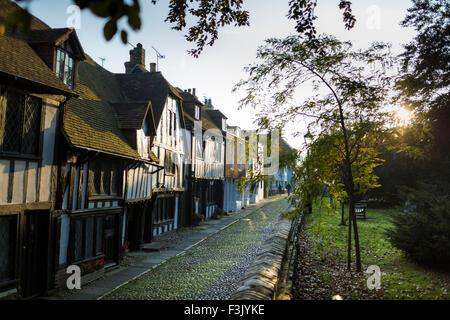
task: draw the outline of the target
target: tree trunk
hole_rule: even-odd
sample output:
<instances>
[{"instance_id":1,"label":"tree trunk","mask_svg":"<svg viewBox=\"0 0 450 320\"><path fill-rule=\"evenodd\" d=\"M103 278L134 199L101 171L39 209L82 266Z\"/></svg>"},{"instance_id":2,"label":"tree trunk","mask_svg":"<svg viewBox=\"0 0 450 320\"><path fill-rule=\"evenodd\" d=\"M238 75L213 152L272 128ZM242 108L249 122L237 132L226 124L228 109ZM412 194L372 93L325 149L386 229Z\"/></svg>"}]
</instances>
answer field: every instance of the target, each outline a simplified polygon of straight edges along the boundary
<instances>
[{"instance_id":1,"label":"tree trunk","mask_svg":"<svg viewBox=\"0 0 450 320\"><path fill-rule=\"evenodd\" d=\"M348 243L347 262L347 267L348 271L351 271L351 252L352 244L351 246L352 239L351 235L352 227L351 218L349 212L348 231L348 235L347 239Z\"/></svg>"},{"instance_id":2,"label":"tree trunk","mask_svg":"<svg viewBox=\"0 0 450 320\"><path fill-rule=\"evenodd\" d=\"M359 242L359 238L357 224L356 215L354 209L354 203L352 203L352 219L354 232L355 248L356 266L356 270L357 272L361 272L362 271L360 253Z\"/></svg>"},{"instance_id":3,"label":"tree trunk","mask_svg":"<svg viewBox=\"0 0 450 320\"><path fill-rule=\"evenodd\" d=\"M305 67L322 80L324 84L328 87L334 96L338 105L339 115L339 121L343 134L344 143L345 147L345 165L344 182L345 182L349 200L349 230L348 247L349 259L351 259L350 255L351 253L351 225L353 221L354 231L356 261L356 267L357 271L361 271L360 251L359 246L359 240L357 226L356 216L354 210L354 184L351 166L350 151L348 138L343 111L342 103L335 91L328 83L323 76L318 73L307 66L303 65ZM350 264L351 260L348 260L348 267L350 271Z\"/></svg>"},{"instance_id":4,"label":"tree trunk","mask_svg":"<svg viewBox=\"0 0 450 320\"><path fill-rule=\"evenodd\" d=\"M341 202L341 221L340 225L344 226L346 225L345 220L344 202Z\"/></svg>"},{"instance_id":5,"label":"tree trunk","mask_svg":"<svg viewBox=\"0 0 450 320\"><path fill-rule=\"evenodd\" d=\"M357 225L356 217L354 207L354 184L352 171L351 167L350 152L347 133L344 121L342 106L339 104L340 119L341 127L343 131L343 135L345 148L345 152L346 178L348 178L343 181L346 181L349 204L349 254L351 251L351 229L350 224L354 223L353 224L354 232L355 248L356 268L357 272L361 271L361 266L360 253L358 232ZM350 269L350 264L348 266Z\"/></svg>"}]
</instances>

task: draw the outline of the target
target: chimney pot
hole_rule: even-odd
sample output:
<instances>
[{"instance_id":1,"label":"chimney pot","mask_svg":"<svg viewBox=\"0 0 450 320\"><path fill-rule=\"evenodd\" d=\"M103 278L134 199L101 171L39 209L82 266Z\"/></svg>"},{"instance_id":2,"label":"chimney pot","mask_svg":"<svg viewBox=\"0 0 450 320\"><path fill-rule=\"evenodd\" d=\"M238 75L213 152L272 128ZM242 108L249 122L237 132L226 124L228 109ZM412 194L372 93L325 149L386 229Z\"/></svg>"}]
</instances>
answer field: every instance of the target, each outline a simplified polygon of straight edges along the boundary
<instances>
[{"instance_id":1,"label":"chimney pot","mask_svg":"<svg viewBox=\"0 0 450 320\"><path fill-rule=\"evenodd\" d=\"M188 91L191 95L191 89L188 89Z\"/></svg>"},{"instance_id":2,"label":"chimney pot","mask_svg":"<svg viewBox=\"0 0 450 320\"><path fill-rule=\"evenodd\" d=\"M152 62L151 64L150 62L150 72L156 72L156 63Z\"/></svg>"},{"instance_id":3,"label":"chimney pot","mask_svg":"<svg viewBox=\"0 0 450 320\"><path fill-rule=\"evenodd\" d=\"M195 96L196 96L196 88L193 88L192 91L192 95Z\"/></svg>"}]
</instances>

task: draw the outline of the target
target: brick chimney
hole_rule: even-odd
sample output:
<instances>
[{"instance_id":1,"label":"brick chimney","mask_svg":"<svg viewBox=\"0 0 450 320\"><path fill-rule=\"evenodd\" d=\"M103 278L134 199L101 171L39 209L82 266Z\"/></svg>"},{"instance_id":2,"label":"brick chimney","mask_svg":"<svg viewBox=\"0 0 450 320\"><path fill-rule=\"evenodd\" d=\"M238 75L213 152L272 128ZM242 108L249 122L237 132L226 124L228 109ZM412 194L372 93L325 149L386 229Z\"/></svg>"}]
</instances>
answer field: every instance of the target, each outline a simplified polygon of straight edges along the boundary
<instances>
[{"instance_id":1,"label":"brick chimney","mask_svg":"<svg viewBox=\"0 0 450 320\"><path fill-rule=\"evenodd\" d=\"M212 109L213 109L212 101L213 100L209 98L209 99L205 97L204 100L204 105L209 108Z\"/></svg>"},{"instance_id":2,"label":"brick chimney","mask_svg":"<svg viewBox=\"0 0 450 320\"><path fill-rule=\"evenodd\" d=\"M143 48L141 43L138 43L136 47L134 49L130 50L130 61L126 62L125 61L125 65L126 73L130 73L136 65L140 65L143 68L145 68L145 49Z\"/></svg>"}]
</instances>

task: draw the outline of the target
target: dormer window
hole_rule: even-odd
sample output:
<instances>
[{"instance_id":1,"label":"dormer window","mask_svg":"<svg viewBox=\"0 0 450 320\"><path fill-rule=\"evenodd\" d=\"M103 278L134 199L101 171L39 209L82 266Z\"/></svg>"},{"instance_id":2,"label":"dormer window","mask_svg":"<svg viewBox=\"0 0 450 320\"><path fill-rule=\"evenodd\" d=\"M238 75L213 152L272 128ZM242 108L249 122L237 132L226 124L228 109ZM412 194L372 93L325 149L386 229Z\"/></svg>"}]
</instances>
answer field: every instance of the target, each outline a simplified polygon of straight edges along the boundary
<instances>
[{"instance_id":1,"label":"dormer window","mask_svg":"<svg viewBox=\"0 0 450 320\"><path fill-rule=\"evenodd\" d=\"M200 118L200 108L199 106L195 106L195 118L199 120Z\"/></svg>"},{"instance_id":2,"label":"dormer window","mask_svg":"<svg viewBox=\"0 0 450 320\"><path fill-rule=\"evenodd\" d=\"M57 77L63 81L69 88L74 89L74 65L73 52L71 47L67 41L57 48L56 57L56 69L55 69Z\"/></svg>"}]
</instances>

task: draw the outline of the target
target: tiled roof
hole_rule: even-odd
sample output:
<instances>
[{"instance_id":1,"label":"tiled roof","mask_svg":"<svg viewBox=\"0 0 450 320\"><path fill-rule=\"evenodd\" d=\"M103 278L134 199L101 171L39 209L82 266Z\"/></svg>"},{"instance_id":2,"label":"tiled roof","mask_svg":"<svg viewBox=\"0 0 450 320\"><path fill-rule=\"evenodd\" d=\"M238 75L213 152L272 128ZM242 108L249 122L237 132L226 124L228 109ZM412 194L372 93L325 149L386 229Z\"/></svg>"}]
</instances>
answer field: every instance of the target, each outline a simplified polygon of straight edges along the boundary
<instances>
[{"instance_id":1,"label":"tiled roof","mask_svg":"<svg viewBox=\"0 0 450 320\"><path fill-rule=\"evenodd\" d=\"M67 139L72 145L83 148L88 148L117 155L139 159L139 154L130 146L120 128L119 121L126 126L132 125L131 118L124 119L124 112L120 112L116 115L114 106L132 106L137 110L138 103L128 103L125 95L123 94L116 75L99 66L89 56L85 56L75 32L68 28L52 29L43 22L31 15L31 31L26 34L14 33L7 26L6 35L0 36L0 75L5 74L37 83L46 88L50 93L66 93L77 94L80 98L70 98L64 108L63 128ZM75 92L70 90L37 55L30 45L45 43L57 45L70 38L81 58L87 59L79 63L77 82ZM17 4L6 0L0 0L0 24L10 12L20 8ZM147 98L145 105L144 112L151 109ZM155 162L160 162L155 155L151 153L150 158ZM140 118L141 114L137 114L135 118Z\"/></svg>"},{"instance_id":2,"label":"tiled roof","mask_svg":"<svg viewBox=\"0 0 450 320\"><path fill-rule=\"evenodd\" d=\"M79 64L78 73L78 82L76 88L76 92L80 95L80 99L72 99L67 103L64 114L64 128L67 137L70 143L76 146L90 148L115 154L135 158L140 158L139 154L129 145L120 129L112 107L109 103L105 102L110 98L117 101L122 97L114 76L94 62L89 56L86 61Z\"/></svg>"},{"instance_id":3,"label":"tiled roof","mask_svg":"<svg viewBox=\"0 0 450 320\"><path fill-rule=\"evenodd\" d=\"M296 149L292 148L283 137L280 136L279 143L279 149L280 155L284 155L289 154L296 151Z\"/></svg>"},{"instance_id":4,"label":"tiled roof","mask_svg":"<svg viewBox=\"0 0 450 320\"><path fill-rule=\"evenodd\" d=\"M195 107L197 104L200 108L204 105L197 98L197 97L187 92L186 92L179 88L176 88L178 91L183 100L182 107L184 116L185 124L187 129L192 130L194 126L195 116Z\"/></svg>"},{"instance_id":5,"label":"tiled roof","mask_svg":"<svg viewBox=\"0 0 450 320\"><path fill-rule=\"evenodd\" d=\"M210 114L211 118L220 123L220 127L222 122L221 123L222 118L228 119L219 109L205 108L206 111Z\"/></svg>"},{"instance_id":6,"label":"tiled roof","mask_svg":"<svg viewBox=\"0 0 450 320\"><path fill-rule=\"evenodd\" d=\"M9 26L6 26L6 33L0 36L0 73L10 77L16 77L24 81L28 84L32 84L42 88L41 91L45 92L63 94L73 94L73 91L68 88L49 68L30 46L27 42L28 35L21 34L18 29L15 33ZM5 19L8 15L16 10L23 10L20 6L13 2L8 0L0 0L0 23L3 23ZM40 30L50 29L49 26L39 19L31 15L30 26L30 33Z\"/></svg>"},{"instance_id":7,"label":"tiled roof","mask_svg":"<svg viewBox=\"0 0 450 320\"><path fill-rule=\"evenodd\" d=\"M56 28L54 29L31 30L27 35L27 39L28 43L52 43L58 45L65 41L69 37L73 30L68 28Z\"/></svg>"},{"instance_id":8,"label":"tiled roof","mask_svg":"<svg viewBox=\"0 0 450 320\"><path fill-rule=\"evenodd\" d=\"M13 77L17 77L45 87L48 92L55 93L73 94L73 91L69 89L43 61L25 41L5 35L0 35L0 73Z\"/></svg>"},{"instance_id":9,"label":"tiled roof","mask_svg":"<svg viewBox=\"0 0 450 320\"><path fill-rule=\"evenodd\" d=\"M206 107L203 107L202 110L201 115L202 127L207 130L210 129L216 129L221 130L221 123L219 127L212 118L211 116L207 111Z\"/></svg>"},{"instance_id":10,"label":"tiled roof","mask_svg":"<svg viewBox=\"0 0 450 320\"><path fill-rule=\"evenodd\" d=\"M155 123L158 124L160 120L168 96L171 95L175 98L182 99L177 89L176 89L164 78L160 72L141 72L143 73L121 74L116 74L122 88L126 96L128 101L151 101L154 119Z\"/></svg>"},{"instance_id":11,"label":"tiled roof","mask_svg":"<svg viewBox=\"0 0 450 320\"><path fill-rule=\"evenodd\" d=\"M70 39L71 45L73 45L75 49L73 53L79 60L84 60L86 57L78 38L74 29L68 28L57 28L53 29L37 30L32 30L26 35L26 39L28 43L32 45L41 44L51 44L55 46L59 46L60 45L67 40Z\"/></svg>"},{"instance_id":12,"label":"tiled roof","mask_svg":"<svg viewBox=\"0 0 450 320\"><path fill-rule=\"evenodd\" d=\"M191 102L198 105L203 106L204 104L198 100L198 98L194 95L179 88L177 88L178 91L184 102Z\"/></svg>"},{"instance_id":13,"label":"tiled roof","mask_svg":"<svg viewBox=\"0 0 450 320\"><path fill-rule=\"evenodd\" d=\"M143 128L143 123L148 113L152 114L151 109L151 104L148 100L147 102L127 102L111 103L119 121L119 125L121 129L135 129L137 130ZM155 130L154 126L152 129ZM153 121L153 119L150 120Z\"/></svg>"}]
</instances>

